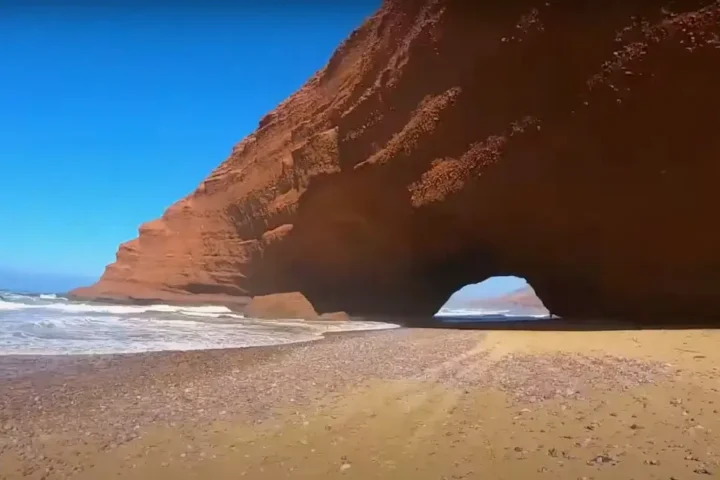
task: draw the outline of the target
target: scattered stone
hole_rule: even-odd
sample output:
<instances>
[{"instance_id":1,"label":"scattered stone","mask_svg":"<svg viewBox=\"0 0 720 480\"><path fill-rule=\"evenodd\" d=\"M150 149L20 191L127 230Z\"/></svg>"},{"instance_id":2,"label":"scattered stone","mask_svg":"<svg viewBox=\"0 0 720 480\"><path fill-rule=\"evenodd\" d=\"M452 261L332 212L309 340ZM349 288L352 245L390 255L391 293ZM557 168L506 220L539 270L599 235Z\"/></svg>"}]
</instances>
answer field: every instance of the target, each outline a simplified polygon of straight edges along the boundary
<instances>
[{"instance_id":1,"label":"scattered stone","mask_svg":"<svg viewBox=\"0 0 720 480\"><path fill-rule=\"evenodd\" d=\"M712 475L713 473L712 471L705 467L700 467L695 469L694 468L694 473L699 474L708 475Z\"/></svg>"},{"instance_id":2,"label":"scattered stone","mask_svg":"<svg viewBox=\"0 0 720 480\"><path fill-rule=\"evenodd\" d=\"M587 462L589 465L598 464L603 464L607 463L616 462L617 460L613 456L606 454L602 454L604 455L599 455L592 459Z\"/></svg>"}]
</instances>

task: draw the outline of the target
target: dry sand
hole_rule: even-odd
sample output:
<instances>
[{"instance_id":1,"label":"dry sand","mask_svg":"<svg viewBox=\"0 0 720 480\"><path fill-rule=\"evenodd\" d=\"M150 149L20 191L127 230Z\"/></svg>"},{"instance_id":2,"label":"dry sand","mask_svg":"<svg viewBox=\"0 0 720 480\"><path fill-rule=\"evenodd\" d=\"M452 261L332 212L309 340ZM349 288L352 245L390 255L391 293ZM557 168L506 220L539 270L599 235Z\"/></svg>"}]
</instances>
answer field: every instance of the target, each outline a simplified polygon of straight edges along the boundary
<instances>
[{"instance_id":1,"label":"dry sand","mask_svg":"<svg viewBox=\"0 0 720 480\"><path fill-rule=\"evenodd\" d=\"M712 330L664 330L591 332L402 330L333 336L314 343L255 349L97 357L0 359L0 369L7 377L0 380L0 478L158 479L363 479L374 478L451 480L456 479L689 479L720 478L720 332Z\"/></svg>"}]
</instances>

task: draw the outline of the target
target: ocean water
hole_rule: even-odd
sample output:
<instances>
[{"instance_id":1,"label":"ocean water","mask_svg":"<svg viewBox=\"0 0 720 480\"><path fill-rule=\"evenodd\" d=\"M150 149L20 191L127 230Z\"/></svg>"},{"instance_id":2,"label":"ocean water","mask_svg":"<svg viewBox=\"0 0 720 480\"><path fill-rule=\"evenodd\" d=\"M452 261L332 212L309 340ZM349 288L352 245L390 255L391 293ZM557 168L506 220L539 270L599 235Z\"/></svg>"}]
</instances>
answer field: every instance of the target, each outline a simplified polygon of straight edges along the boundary
<instances>
[{"instance_id":1,"label":"ocean water","mask_svg":"<svg viewBox=\"0 0 720 480\"><path fill-rule=\"evenodd\" d=\"M475 323L481 322L524 321L541 320L550 318L549 312L545 309L529 308L514 308L493 310L485 309L467 309L461 308L443 307L434 317L443 323L464 323L462 322Z\"/></svg>"},{"instance_id":2,"label":"ocean water","mask_svg":"<svg viewBox=\"0 0 720 480\"><path fill-rule=\"evenodd\" d=\"M342 322L289 319L268 321L247 318L222 306L120 305L73 301L54 294L34 295L0 291L0 355L14 355L101 354L229 348L286 344L318 339L328 332L372 330L396 328L394 324L364 321Z\"/></svg>"}]
</instances>

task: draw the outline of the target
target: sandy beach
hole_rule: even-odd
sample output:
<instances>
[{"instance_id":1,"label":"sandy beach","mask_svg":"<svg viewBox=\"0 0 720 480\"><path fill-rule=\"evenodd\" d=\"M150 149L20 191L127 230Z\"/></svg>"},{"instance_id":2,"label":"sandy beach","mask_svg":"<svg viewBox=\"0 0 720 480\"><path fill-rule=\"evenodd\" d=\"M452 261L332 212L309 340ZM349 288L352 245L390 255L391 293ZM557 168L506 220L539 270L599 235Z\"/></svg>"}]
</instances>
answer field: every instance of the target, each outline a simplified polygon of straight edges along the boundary
<instances>
[{"instance_id":1,"label":"sandy beach","mask_svg":"<svg viewBox=\"0 0 720 480\"><path fill-rule=\"evenodd\" d=\"M2 357L0 366L0 479L113 478L151 479L247 479L400 478L445 480L478 478L665 479L720 478L720 332L705 329L663 330L569 331L402 329L386 331L332 335L318 342L263 348L87 357Z\"/></svg>"}]
</instances>

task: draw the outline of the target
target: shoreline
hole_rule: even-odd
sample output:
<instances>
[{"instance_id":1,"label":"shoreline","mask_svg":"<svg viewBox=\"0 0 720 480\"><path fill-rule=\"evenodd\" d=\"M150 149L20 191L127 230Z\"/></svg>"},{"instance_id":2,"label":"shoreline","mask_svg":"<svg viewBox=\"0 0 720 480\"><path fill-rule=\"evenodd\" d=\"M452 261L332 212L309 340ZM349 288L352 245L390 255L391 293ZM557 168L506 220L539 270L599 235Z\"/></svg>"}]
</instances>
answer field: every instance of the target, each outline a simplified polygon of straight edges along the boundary
<instances>
[{"instance_id":1,"label":"shoreline","mask_svg":"<svg viewBox=\"0 0 720 480\"><path fill-rule=\"evenodd\" d=\"M18 375L11 375L4 373L9 367L25 368L24 375L48 373L48 369L35 368L21 364L52 364L57 369L65 368L65 364L69 366L91 362L113 363L131 359L135 357L144 357L153 362L153 357L162 357L189 354L220 354L224 352L230 355L246 355L253 356L257 355L282 353L286 349L331 340L335 337L356 336L403 329L408 327L399 326L383 329L354 330L319 332L316 338L299 340L290 342L265 345L253 345L238 347L225 347L178 350L160 350L136 352L112 353L70 353L64 354L8 353L10 354L0 353L0 381L14 378Z\"/></svg>"},{"instance_id":2,"label":"shoreline","mask_svg":"<svg viewBox=\"0 0 720 480\"><path fill-rule=\"evenodd\" d=\"M716 347L720 332L714 330L568 331L421 329L400 328L380 331L338 332L315 341L265 347L67 357L47 359L48 369L0 381L0 477L8 479L121 478L145 479L246 478L410 478L434 480L441 478L670 478L695 478L694 470L717 473L720 465L719 408L720 353Z\"/></svg>"},{"instance_id":3,"label":"shoreline","mask_svg":"<svg viewBox=\"0 0 720 480\"><path fill-rule=\"evenodd\" d=\"M250 301L252 297L239 295L215 294L196 294L169 292L162 292L162 295L137 297L126 295L83 295L82 292L93 287L83 287L58 294L72 301L101 303L119 305L146 306L153 305L194 306L224 306L235 312L241 312Z\"/></svg>"},{"instance_id":4,"label":"shoreline","mask_svg":"<svg viewBox=\"0 0 720 480\"><path fill-rule=\"evenodd\" d=\"M317 340L328 334L339 332L396 328L396 324L370 322L357 318L344 321L323 318L304 320L298 318L276 319L258 319L232 314L224 307L216 305L193 309L177 305L131 306L108 304L94 305L52 300L41 302L20 298L1 312L8 314L8 322L0 326L0 356L27 357L45 356L134 354L161 351L185 351L270 346ZM180 329L169 329L173 321L179 321ZM84 317L93 316L92 326ZM50 309L45 317L45 308Z\"/></svg>"}]
</instances>

